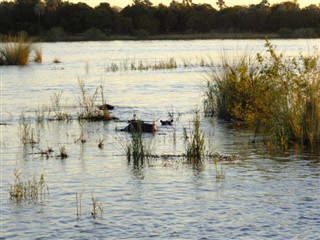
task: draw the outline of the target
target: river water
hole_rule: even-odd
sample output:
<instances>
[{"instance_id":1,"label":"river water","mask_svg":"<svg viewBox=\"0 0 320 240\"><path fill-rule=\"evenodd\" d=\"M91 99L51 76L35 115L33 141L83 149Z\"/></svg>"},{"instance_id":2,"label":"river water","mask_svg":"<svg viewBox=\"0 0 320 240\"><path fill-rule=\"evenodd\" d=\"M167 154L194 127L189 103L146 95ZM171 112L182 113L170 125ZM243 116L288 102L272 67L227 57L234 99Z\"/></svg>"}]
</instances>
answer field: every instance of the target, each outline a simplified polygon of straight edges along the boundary
<instances>
[{"instance_id":1,"label":"river water","mask_svg":"<svg viewBox=\"0 0 320 240\"><path fill-rule=\"evenodd\" d=\"M201 111L207 74L212 66L218 67L221 56L236 56L243 52L253 54L264 51L264 40L196 40L192 41L126 41L90 42L42 43L43 63L37 64L32 62L26 66L0 66L1 93L1 239L232 239L320 239L320 157L318 153L294 150L272 153L262 144L251 144L251 132L222 124L216 118L208 119L201 115L201 126L206 138L206 151L236 158L233 163L216 163L207 160L200 166L189 165L180 157L165 158L161 157L150 159L142 165L137 166L127 161L124 148L130 139L130 135L119 131L135 113L138 118L148 121L156 121L159 129L157 133L143 136L146 145L154 155L180 155L184 153L186 145L185 133L190 134L193 118L197 109ZM101 85L107 102L116 107L112 112L120 120L109 122L85 122L81 124L76 120L68 121L46 121L36 124L36 112L50 107L54 94L61 94L61 104L75 119L79 111L80 91L78 79L83 79L87 91L91 94ZM43 173L49 192L43 200L18 202L10 199L9 189L15 182L14 169L20 169L22 181L31 180ZM290 56L313 53L319 45L319 40L272 40L278 51ZM21 113L25 117L38 143L34 147L21 143ZM178 68L166 69L131 70L131 66L147 65L154 66L173 57ZM167 120L169 112L174 114L174 126L160 127L160 119ZM94 219L91 213L93 202L92 196L103 210ZM55 151L47 158L38 152L50 147ZM57 156L62 146L66 148L68 158L62 159ZM81 195L81 215L76 199ZM103 139L104 145L103 149L98 148L98 142ZM87 142L77 141L83 133ZM97 104L102 100L98 93ZM61 63L52 63L57 58Z\"/></svg>"}]
</instances>

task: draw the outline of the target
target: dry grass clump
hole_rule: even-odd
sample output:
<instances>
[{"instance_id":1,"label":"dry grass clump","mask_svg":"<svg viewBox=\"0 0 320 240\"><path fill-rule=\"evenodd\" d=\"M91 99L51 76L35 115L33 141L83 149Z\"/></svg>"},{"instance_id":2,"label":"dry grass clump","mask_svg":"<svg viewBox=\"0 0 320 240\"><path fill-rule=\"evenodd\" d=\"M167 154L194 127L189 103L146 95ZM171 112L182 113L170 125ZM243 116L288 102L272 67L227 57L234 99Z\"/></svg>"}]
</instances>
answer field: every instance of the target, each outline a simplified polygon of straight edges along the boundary
<instances>
[{"instance_id":1,"label":"dry grass clump","mask_svg":"<svg viewBox=\"0 0 320 240\"><path fill-rule=\"evenodd\" d=\"M285 147L295 143L315 146L320 144L320 72L319 65L320 61L318 56L301 56L290 58L286 58L281 54L277 54L273 45L266 41L267 55L258 54L253 58L246 56L242 57L237 63L231 64L224 59L222 62L223 70L216 70L212 72L211 79L208 83L207 94L209 105L214 101L215 110L219 118L239 118L245 121L257 134L262 133L268 136L280 145Z\"/></svg>"},{"instance_id":2,"label":"dry grass clump","mask_svg":"<svg viewBox=\"0 0 320 240\"><path fill-rule=\"evenodd\" d=\"M15 200L18 204L19 203L23 201L38 202L38 200L44 200L46 196L49 192L49 189L44 179L44 173L41 174L39 180L37 180L35 176L30 180L22 181L21 176L22 172L18 169L14 169L14 174L15 180L14 184L10 185L10 189L9 191L11 200Z\"/></svg>"},{"instance_id":3,"label":"dry grass clump","mask_svg":"<svg viewBox=\"0 0 320 240\"><path fill-rule=\"evenodd\" d=\"M24 34L18 34L20 35L14 37L9 35L1 45L0 50L0 65L25 65L29 63L29 56L33 49L33 42ZM39 52L40 48L35 48L38 63L41 58L42 61L42 53L40 50Z\"/></svg>"}]
</instances>

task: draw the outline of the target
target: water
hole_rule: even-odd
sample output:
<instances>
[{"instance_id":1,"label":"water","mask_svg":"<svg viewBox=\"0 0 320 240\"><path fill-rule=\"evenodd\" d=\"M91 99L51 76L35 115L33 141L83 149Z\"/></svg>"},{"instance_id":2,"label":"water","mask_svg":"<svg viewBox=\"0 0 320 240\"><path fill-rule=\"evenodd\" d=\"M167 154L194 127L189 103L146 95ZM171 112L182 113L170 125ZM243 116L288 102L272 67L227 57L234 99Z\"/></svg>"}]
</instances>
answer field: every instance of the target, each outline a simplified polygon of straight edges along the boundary
<instances>
[{"instance_id":1,"label":"water","mask_svg":"<svg viewBox=\"0 0 320 240\"><path fill-rule=\"evenodd\" d=\"M124 127L133 114L144 120L153 121L168 118L168 112L173 111L176 119L174 126L160 127L155 136L146 134L144 138L154 154L181 154L185 152L184 128L189 132L195 109L201 109L206 75L208 68L199 66L201 59L210 60L218 67L220 55L244 51L263 52L264 40L241 41L199 40L193 41L131 41L52 43L43 43L43 64L31 63L25 67L11 66L0 67L1 81L1 122L8 125L1 125L1 238L6 239L207 239L319 239L320 211L320 195L319 182L320 156L315 153L290 151L271 155L263 146L250 144L251 132L228 127L224 124L202 118L202 128L208 140L207 150L221 154L238 156L236 164L215 164L209 161L198 167L185 164L181 158L167 159L153 159L139 167L128 164L123 149L130 135L115 130ZM107 102L116 106L113 114L121 119L113 122L88 122L81 127L76 120L69 123L45 121L41 126L35 123L35 112L45 106L50 106L53 93L62 92L62 102L73 116L77 116L80 93L78 78L85 81L87 90L92 94L98 86L102 85ZM27 180L44 172L49 195L44 201L16 203L9 199L9 186L14 183L13 171L16 167L22 171L22 179ZM111 63L122 64L126 62L155 63L172 57L177 61L178 68L173 70L123 71L106 71ZM311 52L312 47L319 47L318 40L271 41L280 50L291 56ZM22 113L27 117L39 142L35 149L20 142L19 118ZM91 217L93 195L103 208L102 217ZM82 193L81 216L77 219L76 194ZM38 154L40 150L50 147L55 151L48 159ZM56 157L61 146L65 146L69 157L62 160ZM88 139L84 144L77 142L82 130ZM104 139L104 149L98 149L99 139ZM195 67L183 67L185 61L193 63ZM60 65L52 63L55 58L61 59ZM223 178L219 178L221 167ZM100 104L100 95L97 100Z\"/></svg>"}]
</instances>

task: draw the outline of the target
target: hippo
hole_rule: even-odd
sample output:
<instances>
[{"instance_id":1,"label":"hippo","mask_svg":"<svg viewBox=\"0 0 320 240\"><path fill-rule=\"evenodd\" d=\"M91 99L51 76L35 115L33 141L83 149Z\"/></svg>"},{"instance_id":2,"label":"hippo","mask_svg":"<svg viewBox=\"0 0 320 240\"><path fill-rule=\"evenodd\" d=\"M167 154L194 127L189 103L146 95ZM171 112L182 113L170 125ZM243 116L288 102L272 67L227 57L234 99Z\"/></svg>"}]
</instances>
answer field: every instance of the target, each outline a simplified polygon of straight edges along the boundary
<instances>
[{"instance_id":1,"label":"hippo","mask_svg":"<svg viewBox=\"0 0 320 240\"><path fill-rule=\"evenodd\" d=\"M102 105L98 105L98 109L101 110L105 110L105 109L109 110L113 110L114 108L114 106L109 104L104 104Z\"/></svg>"},{"instance_id":2,"label":"hippo","mask_svg":"<svg viewBox=\"0 0 320 240\"><path fill-rule=\"evenodd\" d=\"M173 119L169 120L160 120L161 124L161 125L165 126L166 125L172 125L173 123Z\"/></svg>"},{"instance_id":3,"label":"hippo","mask_svg":"<svg viewBox=\"0 0 320 240\"><path fill-rule=\"evenodd\" d=\"M157 127L155 123L145 123L144 121L138 120L129 120L128 123L130 124L123 129L121 129L121 131L125 131L133 133L134 132L142 133L143 132L149 133L153 133L157 131Z\"/></svg>"}]
</instances>

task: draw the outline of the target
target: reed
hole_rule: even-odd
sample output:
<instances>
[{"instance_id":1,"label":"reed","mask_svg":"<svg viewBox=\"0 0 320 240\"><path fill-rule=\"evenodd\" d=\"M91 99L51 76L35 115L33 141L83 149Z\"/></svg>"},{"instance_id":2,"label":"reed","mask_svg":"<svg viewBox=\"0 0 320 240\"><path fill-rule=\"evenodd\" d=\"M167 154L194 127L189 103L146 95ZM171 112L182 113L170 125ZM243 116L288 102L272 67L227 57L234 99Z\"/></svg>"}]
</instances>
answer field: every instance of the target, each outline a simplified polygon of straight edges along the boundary
<instances>
[{"instance_id":1,"label":"reed","mask_svg":"<svg viewBox=\"0 0 320 240\"><path fill-rule=\"evenodd\" d=\"M32 128L31 127L30 121L27 120L24 114L21 114L19 119L19 123L20 137L22 144L25 145L29 144L33 145L38 143L38 139L36 137L34 133L34 129Z\"/></svg>"},{"instance_id":2,"label":"reed","mask_svg":"<svg viewBox=\"0 0 320 240\"><path fill-rule=\"evenodd\" d=\"M44 173L41 174L39 180L37 180L35 176L30 180L23 181L21 178L22 172L18 169L14 169L14 173L15 181L14 183L10 185L10 191L9 189L10 198L11 200L15 200L17 203L21 203L23 201L37 202L40 200L44 200L49 192L49 188L45 182L44 175Z\"/></svg>"},{"instance_id":3,"label":"reed","mask_svg":"<svg viewBox=\"0 0 320 240\"><path fill-rule=\"evenodd\" d=\"M98 215L99 214L100 214L100 218L102 218L103 210L102 205L103 204L98 202L96 197L94 195L94 190L92 193L92 199L91 197L92 203L92 208L91 215L95 220Z\"/></svg>"},{"instance_id":4,"label":"reed","mask_svg":"<svg viewBox=\"0 0 320 240\"><path fill-rule=\"evenodd\" d=\"M201 162L204 156L205 150L205 137L200 127L200 116L198 111L194 117L193 124L193 129L190 135L192 135L188 139L186 151L186 157L188 162L195 164L197 164Z\"/></svg>"},{"instance_id":5,"label":"reed","mask_svg":"<svg viewBox=\"0 0 320 240\"><path fill-rule=\"evenodd\" d=\"M82 190L82 192L80 194L76 193L76 214L78 219L79 219L82 213L82 197L84 190Z\"/></svg>"},{"instance_id":6,"label":"reed","mask_svg":"<svg viewBox=\"0 0 320 240\"><path fill-rule=\"evenodd\" d=\"M64 107L62 104L62 98L63 92L60 92L56 93L56 92L50 97L51 101L51 107L49 110L49 114L50 115L51 112L53 112L53 116L51 117L49 115L49 118L49 120L65 121L69 121L72 119L71 114L66 111L65 109L67 104L65 103Z\"/></svg>"},{"instance_id":7,"label":"reed","mask_svg":"<svg viewBox=\"0 0 320 240\"><path fill-rule=\"evenodd\" d=\"M39 46L35 46L34 49L34 59L33 57L34 62L38 63L42 63L42 47L38 45Z\"/></svg>"},{"instance_id":8,"label":"reed","mask_svg":"<svg viewBox=\"0 0 320 240\"><path fill-rule=\"evenodd\" d=\"M219 118L239 118L243 120L254 130L255 134L262 134L269 137L270 141L282 147L287 147L295 143L316 146L320 144L320 80L319 57L315 54L312 56L302 56L285 58L283 54L277 54L273 45L268 40L266 40L266 54L258 54L253 58L249 56L244 56L235 64L222 60L222 70L214 70L208 83L207 92L207 97L208 101L214 102L212 111L216 111Z\"/></svg>"},{"instance_id":9,"label":"reed","mask_svg":"<svg viewBox=\"0 0 320 240\"><path fill-rule=\"evenodd\" d=\"M106 121L116 119L116 117L112 116L106 107L105 107L101 110L99 110L96 104L96 103L98 96L99 91L100 89L101 96L102 106L106 106L106 103L104 98L103 87L101 86L97 87L95 91L92 95L88 94L88 93L85 87L85 83L83 79L78 79L78 81L81 93L80 99L79 103L81 111L78 114L78 120L82 120L97 121L105 120Z\"/></svg>"},{"instance_id":10,"label":"reed","mask_svg":"<svg viewBox=\"0 0 320 240\"><path fill-rule=\"evenodd\" d=\"M29 56L32 50L32 46L33 44L31 40L27 38L24 34L19 34L17 37L8 36L4 44L3 42L0 48L0 64L5 65L25 65L29 63Z\"/></svg>"}]
</instances>

